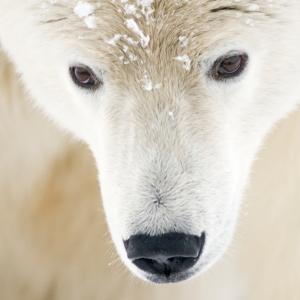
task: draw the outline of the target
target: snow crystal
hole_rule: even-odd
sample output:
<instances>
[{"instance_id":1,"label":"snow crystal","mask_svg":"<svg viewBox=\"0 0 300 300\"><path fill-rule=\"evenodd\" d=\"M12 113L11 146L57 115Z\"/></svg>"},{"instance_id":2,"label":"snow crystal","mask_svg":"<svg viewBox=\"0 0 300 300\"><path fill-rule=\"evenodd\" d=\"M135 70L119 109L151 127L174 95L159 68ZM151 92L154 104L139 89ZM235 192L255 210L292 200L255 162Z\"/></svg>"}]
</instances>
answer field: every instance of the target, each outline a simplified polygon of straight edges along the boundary
<instances>
[{"instance_id":1,"label":"snow crystal","mask_svg":"<svg viewBox=\"0 0 300 300\"><path fill-rule=\"evenodd\" d=\"M254 20L253 19L247 18L245 21L246 24L252 27L254 26Z\"/></svg>"},{"instance_id":2,"label":"snow crystal","mask_svg":"<svg viewBox=\"0 0 300 300\"><path fill-rule=\"evenodd\" d=\"M137 1L139 5L145 8L150 8L152 6L153 0L139 0Z\"/></svg>"},{"instance_id":3,"label":"snow crystal","mask_svg":"<svg viewBox=\"0 0 300 300\"><path fill-rule=\"evenodd\" d=\"M95 12L95 7L91 4L87 2L85 2L79 1L75 7L74 9L74 13L80 18L82 18L86 17L90 15Z\"/></svg>"},{"instance_id":4,"label":"snow crystal","mask_svg":"<svg viewBox=\"0 0 300 300\"><path fill-rule=\"evenodd\" d=\"M171 111L168 112L168 113L171 119L174 120L174 113Z\"/></svg>"},{"instance_id":5,"label":"snow crystal","mask_svg":"<svg viewBox=\"0 0 300 300\"><path fill-rule=\"evenodd\" d=\"M106 41L108 44L113 45L115 46L117 42L121 39L122 35L120 34L115 34L112 38Z\"/></svg>"},{"instance_id":6,"label":"snow crystal","mask_svg":"<svg viewBox=\"0 0 300 300\"><path fill-rule=\"evenodd\" d=\"M149 36L145 36L141 29L139 27L135 20L131 18L132 19L127 19L125 20L125 24L127 27L129 29L140 37L140 43L143 48L146 48L148 45L150 41L150 37Z\"/></svg>"},{"instance_id":7,"label":"snow crystal","mask_svg":"<svg viewBox=\"0 0 300 300\"><path fill-rule=\"evenodd\" d=\"M115 34L113 37L105 41L109 44L115 46L117 42L118 42L122 39L128 43L130 45L137 45L138 43L139 42L134 40L130 37L127 36L129 35L123 34L124 35L120 34Z\"/></svg>"},{"instance_id":8,"label":"snow crystal","mask_svg":"<svg viewBox=\"0 0 300 300\"><path fill-rule=\"evenodd\" d=\"M130 14L135 14L137 10L136 6L133 4L127 4L124 6L124 10L125 14L129 15Z\"/></svg>"},{"instance_id":9,"label":"snow crystal","mask_svg":"<svg viewBox=\"0 0 300 300\"><path fill-rule=\"evenodd\" d=\"M96 20L95 16L88 16L84 18L84 21L87 27L91 29L95 28L97 27Z\"/></svg>"},{"instance_id":10,"label":"snow crystal","mask_svg":"<svg viewBox=\"0 0 300 300\"><path fill-rule=\"evenodd\" d=\"M186 36L179 36L179 41L181 48L186 48L188 45L189 40L188 39Z\"/></svg>"},{"instance_id":11,"label":"snow crystal","mask_svg":"<svg viewBox=\"0 0 300 300\"><path fill-rule=\"evenodd\" d=\"M142 84L142 88L147 91L152 91L156 89L160 89L162 85L161 83L153 84L152 80L151 80L147 74L148 73L145 73L143 78L140 80Z\"/></svg>"},{"instance_id":12,"label":"snow crystal","mask_svg":"<svg viewBox=\"0 0 300 300\"><path fill-rule=\"evenodd\" d=\"M130 54L129 52L128 57L131 62L133 62L138 60L137 56L131 53Z\"/></svg>"},{"instance_id":13,"label":"snow crystal","mask_svg":"<svg viewBox=\"0 0 300 300\"><path fill-rule=\"evenodd\" d=\"M141 7L141 11L144 16L148 24L149 20L149 16L153 13L152 5L154 1L155 0L137 0L137 4Z\"/></svg>"},{"instance_id":14,"label":"snow crystal","mask_svg":"<svg viewBox=\"0 0 300 300\"><path fill-rule=\"evenodd\" d=\"M91 4L87 2L79 1L73 10L76 15L80 18L83 19L87 27L91 29L96 28L96 17L91 15L95 12L95 7Z\"/></svg>"},{"instance_id":15,"label":"snow crystal","mask_svg":"<svg viewBox=\"0 0 300 300\"><path fill-rule=\"evenodd\" d=\"M176 58L174 59L183 63L183 68L188 71L190 71L191 67L191 59L188 57L190 56L184 55L180 56L174 57Z\"/></svg>"},{"instance_id":16,"label":"snow crystal","mask_svg":"<svg viewBox=\"0 0 300 300\"><path fill-rule=\"evenodd\" d=\"M145 74L143 79L141 80L143 89L147 91L152 91L153 89L153 84L151 80L150 79L147 74Z\"/></svg>"},{"instance_id":17,"label":"snow crystal","mask_svg":"<svg viewBox=\"0 0 300 300\"><path fill-rule=\"evenodd\" d=\"M137 45L138 43L139 42L134 40L130 37L129 37L125 34L126 35L122 35L122 37L126 42L127 40L128 44L133 45Z\"/></svg>"},{"instance_id":18,"label":"snow crystal","mask_svg":"<svg viewBox=\"0 0 300 300\"><path fill-rule=\"evenodd\" d=\"M248 10L254 12L255 11L259 11L260 8L258 4L253 3L248 6Z\"/></svg>"}]
</instances>

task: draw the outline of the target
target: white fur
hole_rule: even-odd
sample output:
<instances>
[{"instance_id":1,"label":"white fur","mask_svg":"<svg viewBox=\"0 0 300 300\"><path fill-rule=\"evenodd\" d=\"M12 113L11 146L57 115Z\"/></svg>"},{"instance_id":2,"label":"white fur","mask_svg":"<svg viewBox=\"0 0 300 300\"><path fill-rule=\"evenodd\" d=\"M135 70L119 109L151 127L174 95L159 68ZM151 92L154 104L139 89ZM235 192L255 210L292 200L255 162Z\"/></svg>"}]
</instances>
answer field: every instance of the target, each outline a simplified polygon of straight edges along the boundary
<instances>
[{"instance_id":1,"label":"white fur","mask_svg":"<svg viewBox=\"0 0 300 300\"><path fill-rule=\"evenodd\" d=\"M235 1L203 1L196 0L180 5L175 1L166 1L158 7L156 12L142 6L137 23L139 36L129 30L126 21L129 17L122 13L122 3L118 1L88 1L95 6L96 29L90 29L73 11L77 1L0 0L0 41L22 75L25 84L39 106L60 125L88 143L96 159L104 205L113 240L125 264L138 276L145 278L127 259L122 241L137 233L159 234L171 231L176 231L200 235L204 230L207 237L202 257L191 273L198 274L209 266L224 252L232 237L239 208L253 159L264 137L273 124L295 108L300 100L300 70L298 66L300 59L300 29L298 17L300 6L299 1L256 1L258 12L251 6L248 13L232 11L222 11L220 17L210 10L225 6L235 5ZM207 72L215 59L231 50L246 51L249 55L249 64L244 74L237 81L217 83L207 77ZM78 89L69 78L68 67L74 63L88 64L99 74L103 73L104 89L91 93ZM125 49L123 44L113 45L106 42L117 34L127 35L136 41ZM160 84L158 89L144 90L141 82L145 75L155 84ZM192 63L190 71L182 67L182 63L173 58L187 54ZM125 64L117 58L129 51L139 60ZM183 50L177 38L191 34L187 48ZM246 10L253 1L241 1L240 11ZM159 17L157 27L153 27L151 19L156 13ZM138 41L142 34L143 38L150 36L149 45ZM157 204L155 192L162 195L161 203Z\"/></svg>"}]
</instances>

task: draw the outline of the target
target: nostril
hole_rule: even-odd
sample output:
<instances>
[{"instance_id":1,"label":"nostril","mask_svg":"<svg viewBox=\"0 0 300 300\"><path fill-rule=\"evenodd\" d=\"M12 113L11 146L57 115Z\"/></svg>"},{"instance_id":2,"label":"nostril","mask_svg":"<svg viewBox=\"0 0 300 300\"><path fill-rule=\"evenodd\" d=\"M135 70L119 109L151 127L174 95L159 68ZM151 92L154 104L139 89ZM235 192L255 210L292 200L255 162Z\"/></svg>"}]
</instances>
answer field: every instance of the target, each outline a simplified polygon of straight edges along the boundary
<instances>
[{"instance_id":1,"label":"nostril","mask_svg":"<svg viewBox=\"0 0 300 300\"><path fill-rule=\"evenodd\" d=\"M131 238L124 242L128 257L137 267L146 272L158 275L164 275L168 278L171 273L178 273L187 270L196 264L203 250L205 239L205 233L203 232L201 236L189 235L181 233L169 233L157 236L141 235L141 234L132 236Z\"/></svg>"}]
</instances>

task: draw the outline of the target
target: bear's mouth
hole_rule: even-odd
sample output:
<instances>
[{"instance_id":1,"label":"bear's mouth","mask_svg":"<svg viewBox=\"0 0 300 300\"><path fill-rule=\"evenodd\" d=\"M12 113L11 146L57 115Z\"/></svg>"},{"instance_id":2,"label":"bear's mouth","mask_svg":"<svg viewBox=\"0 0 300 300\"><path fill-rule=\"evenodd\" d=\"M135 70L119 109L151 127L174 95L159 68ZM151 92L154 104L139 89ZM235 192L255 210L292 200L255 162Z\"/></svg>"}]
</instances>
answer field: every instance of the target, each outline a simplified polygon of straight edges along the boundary
<instances>
[{"instance_id":1,"label":"bear's mouth","mask_svg":"<svg viewBox=\"0 0 300 300\"><path fill-rule=\"evenodd\" d=\"M197 272L186 271L188 272L172 273L170 272L168 275L166 272L166 275L161 275L147 274L145 277L146 280L152 282L152 283L161 284L176 283L184 281L192 277Z\"/></svg>"}]
</instances>

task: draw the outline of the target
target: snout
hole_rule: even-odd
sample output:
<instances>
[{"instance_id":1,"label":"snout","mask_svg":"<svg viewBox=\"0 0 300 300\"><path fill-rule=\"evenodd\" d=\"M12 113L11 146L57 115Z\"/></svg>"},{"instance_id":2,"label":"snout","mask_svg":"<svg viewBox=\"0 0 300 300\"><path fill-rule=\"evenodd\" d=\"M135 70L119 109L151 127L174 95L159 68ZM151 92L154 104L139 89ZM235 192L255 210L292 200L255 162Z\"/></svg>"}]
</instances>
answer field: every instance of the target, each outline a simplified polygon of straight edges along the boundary
<instances>
[{"instance_id":1,"label":"snout","mask_svg":"<svg viewBox=\"0 0 300 300\"><path fill-rule=\"evenodd\" d=\"M196 264L200 257L205 243L205 233L203 232L200 237L195 235L190 235L182 233L171 233L154 236L140 234L132 236L127 240L124 243L128 259L130 259L135 266L149 275L148 278L152 281L159 283L180 281L190 277L187 274L189 269L190 269Z\"/></svg>"}]
</instances>

